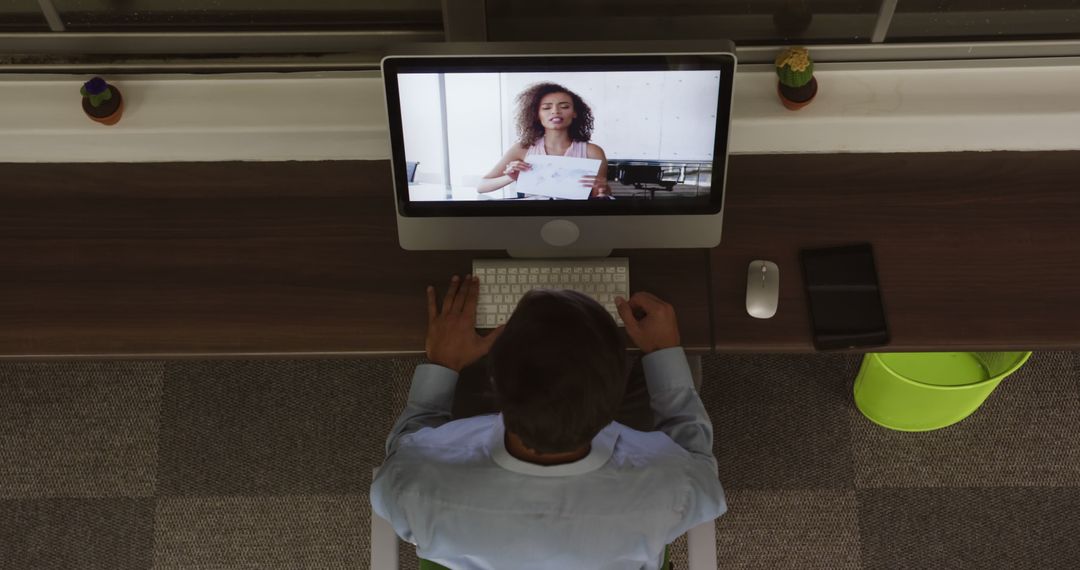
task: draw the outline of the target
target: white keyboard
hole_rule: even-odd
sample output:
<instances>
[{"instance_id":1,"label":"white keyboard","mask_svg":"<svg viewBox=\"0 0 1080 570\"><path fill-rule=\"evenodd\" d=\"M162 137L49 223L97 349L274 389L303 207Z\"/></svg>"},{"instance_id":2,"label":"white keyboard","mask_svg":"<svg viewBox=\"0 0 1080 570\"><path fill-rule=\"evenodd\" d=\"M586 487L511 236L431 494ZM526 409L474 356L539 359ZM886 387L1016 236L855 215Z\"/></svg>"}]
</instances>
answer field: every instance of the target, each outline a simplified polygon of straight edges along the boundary
<instances>
[{"instance_id":1,"label":"white keyboard","mask_svg":"<svg viewBox=\"0 0 1080 570\"><path fill-rule=\"evenodd\" d=\"M585 259L479 259L473 261L473 274L479 278L480 286L477 310L477 327L482 328L493 328L506 323L521 297L528 291L536 289L567 289L580 292L593 298L606 308L619 326L624 326L618 315L614 300L617 295L629 299L629 258L589 258Z\"/></svg>"}]
</instances>

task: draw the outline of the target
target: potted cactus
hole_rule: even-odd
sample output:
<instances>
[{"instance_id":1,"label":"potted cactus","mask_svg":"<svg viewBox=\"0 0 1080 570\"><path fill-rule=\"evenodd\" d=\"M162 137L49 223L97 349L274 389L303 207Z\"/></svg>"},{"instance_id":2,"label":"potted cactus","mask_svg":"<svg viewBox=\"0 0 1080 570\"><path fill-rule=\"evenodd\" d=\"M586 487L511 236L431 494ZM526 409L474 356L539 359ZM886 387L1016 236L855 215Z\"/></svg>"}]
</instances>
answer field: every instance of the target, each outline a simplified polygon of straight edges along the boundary
<instances>
[{"instance_id":1,"label":"potted cactus","mask_svg":"<svg viewBox=\"0 0 1080 570\"><path fill-rule=\"evenodd\" d=\"M797 110L808 104L816 96L818 89L817 81L813 76L813 63L806 48L800 47L791 47L783 50L775 60L776 72L779 78L778 85L778 94L785 107L791 110Z\"/></svg>"},{"instance_id":2,"label":"potted cactus","mask_svg":"<svg viewBox=\"0 0 1080 570\"><path fill-rule=\"evenodd\" d=\"M123 100L119 91L100 77L95 77L83 84L80 91L83 97L82 102L82 107L87 116L97 122L107 125L112 125L119 121L123 112Z\"/></svg>"}]
</instances>

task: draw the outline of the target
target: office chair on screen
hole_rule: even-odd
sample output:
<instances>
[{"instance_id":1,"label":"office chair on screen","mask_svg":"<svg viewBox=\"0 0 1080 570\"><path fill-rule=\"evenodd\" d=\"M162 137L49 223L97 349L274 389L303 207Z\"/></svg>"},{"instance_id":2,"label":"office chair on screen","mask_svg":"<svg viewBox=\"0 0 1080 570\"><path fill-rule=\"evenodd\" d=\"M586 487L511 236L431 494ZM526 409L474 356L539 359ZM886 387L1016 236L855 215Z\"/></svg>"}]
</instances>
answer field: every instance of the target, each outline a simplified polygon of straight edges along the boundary
<instances>
[{"instance_id":1,"label":"office chair on screen","mask_svg":"<svg viewBox=\"0 0 1080 570\"><path fill-rule=\"evenodd\" d=\"M656 190L672 191L675 186L684 181L685 167L671 168L665 168L660 166L646 165L618 165L616 178L620 184L631 185L636 189L648 191L650 199L655 199Z\"/></svg>"}]
</instances>

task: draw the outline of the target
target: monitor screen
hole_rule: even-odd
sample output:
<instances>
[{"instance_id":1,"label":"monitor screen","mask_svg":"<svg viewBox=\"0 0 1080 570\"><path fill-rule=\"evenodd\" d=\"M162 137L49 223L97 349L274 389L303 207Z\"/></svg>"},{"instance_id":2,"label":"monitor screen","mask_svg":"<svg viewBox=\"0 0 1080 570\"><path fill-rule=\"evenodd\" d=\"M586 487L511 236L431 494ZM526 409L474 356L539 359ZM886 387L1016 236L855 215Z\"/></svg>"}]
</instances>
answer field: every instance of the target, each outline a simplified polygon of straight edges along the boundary
<instances>
[{"instance_id":1,"label":"monitor screen","mask_svg":"<svg viewBox=\"0 0 1080 570\"><path fill-rule=\"evenodd\" d=\"M383 60L396 186L400 214L409 216L512 215L712 214L721 210L734 59L726 54L421 57L393 57ZM410 177L405 165L414 163L419 165Z\"/></svg>"}]
</instances>

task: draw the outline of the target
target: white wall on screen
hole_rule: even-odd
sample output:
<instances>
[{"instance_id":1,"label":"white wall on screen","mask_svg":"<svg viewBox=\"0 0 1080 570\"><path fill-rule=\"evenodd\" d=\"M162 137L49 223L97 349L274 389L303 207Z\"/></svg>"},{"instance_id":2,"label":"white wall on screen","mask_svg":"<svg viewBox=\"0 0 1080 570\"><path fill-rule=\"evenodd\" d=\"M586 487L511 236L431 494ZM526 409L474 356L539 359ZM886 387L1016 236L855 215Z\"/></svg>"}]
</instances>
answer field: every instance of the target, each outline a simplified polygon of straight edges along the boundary
<instances>
[{"instance_id":1,"label":"white wall on screen","mask_svg":"<svg viewBox=\"0 0 1080 570\"><path fill-rule=\"evenodd\" d=\"M477 186L480 178L491 170L505 151L501 134L503 117L498 110L500 106L500 92L499 73L473 73L469 74L446 74L445 81L448 127L450 174L452 186Z\"/></svg>"},{"instance_id":2,"label":"white wall on screen","mask_svg":"<svg viewBox=\"0 0 1080 570\"><path fill-rule=\"evenodd\" d=\"M420 162L414 179L418 182L442 184L445 180L444 163L445 151L442 134L442 108L439 95L438 74L398 74L398 82L406 160Z\"/></svg>"},{"instance_id":3,"label":"white wall on screen","mask_svg":"<svg viewBox=\"0 0 1080 570\"><path fill-rule=\"evenodd\" d=\"M601 146L610 160L692 161L712 159L719 80L718 71L689 70L670 72L615 72L501 73L502 87L503 137L509 142L517 139L515 126L516 98L528 85L543 81L558 83L580 95L594 112L593 142Z\"/></svg>"},{"instance_id":4,"label":"white wall on screen","mask_svg":"<svg viewBox=\"0 0 1080 570\"><path fill-rule=\"evenodd\" d=\"M661 117L662 121L660 143L662 159L677 161L712 161L716 126L717 101L719 94L719 71L692 71L669 75L664 78L663 91L664 111Z\"/></svg>"},{"instance_id":5,"label":"white wall on screen","mask_svg":"<svg viewBox=\"0 0 1080 570\"><path fill-rule=\"evenodd\" d=\"M664 97L664 72L612 72L604 75L609 96L601 107L605 117L604 126L611 129L603 134L614 143L605 148L605 153L612 159L667 160L661 148L663 116L667 106Z\"/></svg>"}]
</instances>

